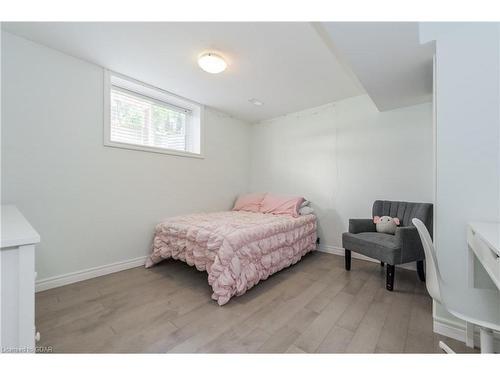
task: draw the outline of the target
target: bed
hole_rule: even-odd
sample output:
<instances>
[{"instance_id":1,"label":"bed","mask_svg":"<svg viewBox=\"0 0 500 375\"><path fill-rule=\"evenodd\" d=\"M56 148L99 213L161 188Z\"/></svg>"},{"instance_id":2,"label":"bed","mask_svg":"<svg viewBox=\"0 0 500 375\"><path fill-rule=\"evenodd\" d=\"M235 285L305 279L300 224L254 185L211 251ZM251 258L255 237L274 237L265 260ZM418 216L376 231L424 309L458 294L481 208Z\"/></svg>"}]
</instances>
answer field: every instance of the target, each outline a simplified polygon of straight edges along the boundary
<instances>
[{"instance_id":1,"label":"bed","mask_svg":"<svg viewBox=\"0 0 500 375\"><path fill-rule=\"evenodd\" d=\"M316 218L314 214L302 215L297 217L267 213L239 211L226 211L211 213L201 213L175 217L166 220L156 226L152 252L146 262L146 269L166 259L171 258L183 261L199 270L208 272L208 282L213 291L212 297L220 305L224 305L234 296L242 295L260 281L266 279L271 275L297 262L307 253L316 249L317 227Z\"/></svg>"}]
</instances>

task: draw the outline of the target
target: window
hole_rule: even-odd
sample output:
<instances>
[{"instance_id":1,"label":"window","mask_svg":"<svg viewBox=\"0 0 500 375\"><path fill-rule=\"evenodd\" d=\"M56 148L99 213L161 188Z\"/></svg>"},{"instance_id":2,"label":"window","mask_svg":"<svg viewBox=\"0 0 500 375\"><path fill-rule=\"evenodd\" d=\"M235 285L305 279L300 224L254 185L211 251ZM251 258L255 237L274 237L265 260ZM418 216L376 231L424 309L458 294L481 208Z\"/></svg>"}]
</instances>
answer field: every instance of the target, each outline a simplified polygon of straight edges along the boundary
<instances>
[{"instance_id":1,"label":"window","mask_svg":"<svg viewBox=\"0 0 500 375\"><path fill-rule=\"evenodd\" d=\"M201 130L202 106L164 91L108 71L105 78L105 137L104 144L108 146L185 156L202 157L201 148Z\"/></svg>"}]
</instances>

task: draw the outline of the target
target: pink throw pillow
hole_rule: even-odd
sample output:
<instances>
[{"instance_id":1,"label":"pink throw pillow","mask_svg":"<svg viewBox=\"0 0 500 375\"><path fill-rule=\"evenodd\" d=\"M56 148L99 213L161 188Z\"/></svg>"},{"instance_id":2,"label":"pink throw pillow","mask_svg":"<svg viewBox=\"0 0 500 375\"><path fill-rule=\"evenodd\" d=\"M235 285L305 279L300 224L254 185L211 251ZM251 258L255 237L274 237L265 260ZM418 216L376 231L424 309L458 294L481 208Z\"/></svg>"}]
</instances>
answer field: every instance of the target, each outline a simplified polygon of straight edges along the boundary
<instances>
[{"instance_id":1,"label":"pink throw pillow","mask_svg":"<svg viewBox=\"0 0 500 375\"><path fill-rule=\"evenodd\" d=\"M265 213L288 215L295 217L299 217L299 210L301 205L304 201L304 197L292 196L275 195L267 192L263 200L260 208L260 212Z\"/></svg>"},{"instance_id":2,"label":"pink throw pillow","mask_svg":"<svg viewBox=\"0 0 500 375\"><path fill-rule=\"evenodd\" d=\"M237 211L241 211L260 212L261 204L266 194L264 193L250 193L248 194L240 195L237 199L232 210Z\"/></svg>"}]
</instances>

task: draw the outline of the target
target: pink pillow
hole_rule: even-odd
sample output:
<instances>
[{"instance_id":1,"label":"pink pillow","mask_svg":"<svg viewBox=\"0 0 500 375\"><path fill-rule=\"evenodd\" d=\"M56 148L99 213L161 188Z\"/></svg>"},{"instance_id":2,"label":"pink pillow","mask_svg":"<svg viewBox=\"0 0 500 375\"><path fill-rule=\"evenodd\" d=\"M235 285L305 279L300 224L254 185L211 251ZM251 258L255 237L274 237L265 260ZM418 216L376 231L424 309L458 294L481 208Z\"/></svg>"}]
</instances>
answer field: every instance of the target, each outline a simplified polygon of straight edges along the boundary
<instances>
[{"instance_id":1,"label":"pink pillow","mask_svg":"<svg viewBox=\"0 0 500 375\"><path fill-rule=\"evenodd\" d=\"M288 215L295 217L299 217L299 210L301 205L304 201L304 197L293 196L289 196L275 195L267 192L263 200L260 208L260 212L265 213Z\"/></svg>"},{"instance_id":2,"label":"pink pillow","mask_svg":"<svg viewBox=\"0 0 500 375\"><path fill-rule=\"evenodd\" d=\"M236 211L240 211L260 212L260 207L266 193L250 193L248 194L240 195L237 199L232 210Z\"/></svg>"}]
</instances>

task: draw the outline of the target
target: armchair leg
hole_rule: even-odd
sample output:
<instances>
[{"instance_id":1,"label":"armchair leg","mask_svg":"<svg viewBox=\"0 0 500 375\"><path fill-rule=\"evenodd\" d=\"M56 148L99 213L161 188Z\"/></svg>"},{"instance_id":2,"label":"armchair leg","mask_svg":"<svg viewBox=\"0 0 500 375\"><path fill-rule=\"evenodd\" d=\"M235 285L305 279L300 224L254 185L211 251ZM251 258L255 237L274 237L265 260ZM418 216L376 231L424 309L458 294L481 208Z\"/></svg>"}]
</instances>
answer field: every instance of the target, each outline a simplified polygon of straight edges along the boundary
<instances>
[{"instance_id":1,"label":"armchair leg","mask_svg":"<svg viewBox=\"0 0 500 375\"><path fill-rule=\"evenodd\" d=\"M417 261L417 273L420 280L420 281L425 282L424 261Z\"/></svg>"},{"instance_id":2,"label":"armchair leg","mask_svg":"<svg viewBox=\"0 0 500 375\"><path fill-rule=\"evenodd\" d=\"M351 268L351 250L349 250L345 249L345 269L349 271Z\"/></svg>"},{"instance_id":3,"label":"armchair leg","mask_svg":"<svg viewBox=\"0 0 500 375\"><path fill-rule=\"evenodd\" d=\"M393 265L387 264L386 283L386 288L388 291L392 291L393 290L394 280L395 270L395 266Z\"/></svg>"}]
</instances>

